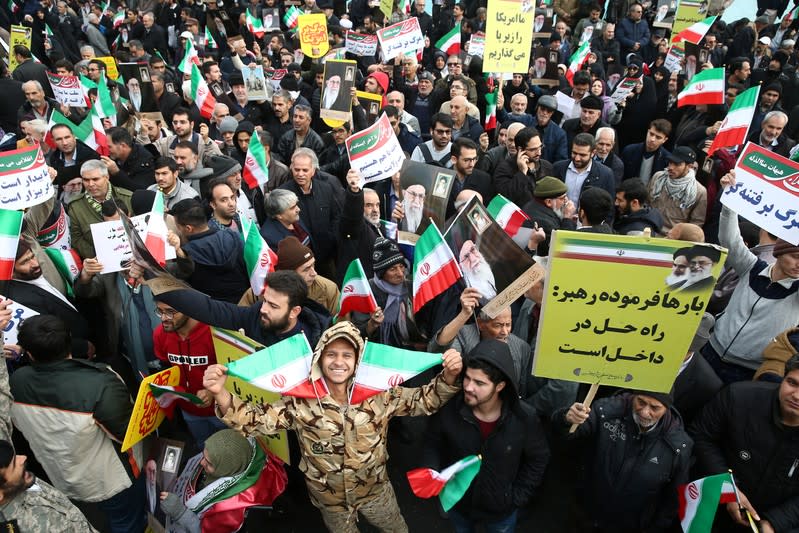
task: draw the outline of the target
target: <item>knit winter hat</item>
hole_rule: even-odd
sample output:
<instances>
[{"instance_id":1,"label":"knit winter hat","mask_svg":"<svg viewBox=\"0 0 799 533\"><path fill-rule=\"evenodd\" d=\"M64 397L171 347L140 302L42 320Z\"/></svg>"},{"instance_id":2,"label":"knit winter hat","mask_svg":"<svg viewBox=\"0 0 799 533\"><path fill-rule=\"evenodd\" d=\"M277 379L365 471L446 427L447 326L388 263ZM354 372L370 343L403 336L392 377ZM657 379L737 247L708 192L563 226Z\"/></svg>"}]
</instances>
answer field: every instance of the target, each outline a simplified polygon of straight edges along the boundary
<instances>
[{"instance_id":1,"label":"knit winter hat","mask_svg":"<svg viewBox=\"0 0 799 533\"><path fill-rule=\"evenodd\" d=\"M378 237L375 242L373 250L373 269L378 278L381 278L385 271L395 264L405 264L405 259L398 247L397 244L390 240L382 237Z\"/></svg>"},{"instance_id":2,"label":"knit winter hat","mask_svg":"<svg viewBox=\"0 0 799 533\"><path fill-rule=\"evenodd\" d=\"M559 179L551 176L546 176L540 180L535 184L535 188L533 194L536 198L541 198L545 199L556 198L566 193L568 189L565 183Z\"/></svg>"},{"instance_id":3,"label":"knit winter hat","mask_svg":"<svg viewBox=\"0 0 799 533\"><path fill-rule=\"evenodd\" d=\"M210 158L209 165L213 171L213 176L217 178L227 178L241 171L241 165L234 159L230 157L222 155L215 155Z\"/></svg>"},{"instance_id":4,"label":"knit winter hat","mask_svg":"<svg viewBox=\"0 0 799 533\"><path fill-rule=\"evenodd\" d=\"M312 250L302 244L295 236L288 236L279 242L278 245L276 270L294 270L307 262L314 257Z\"/></svg>"},{"instance_id":5,"label":"knit winter hat","mask_svg":"<svg viewBox=\"0 0 799 533\"><path fill-rule=\"evenodd\" d=\"M253 449L248 439L233 429L224 429L210 436L205 443L205 450L214 469L212 476L218 478L238 474L246 469L252 457Z\"/></svg>"},{"instance_id":6,"label":"knit winter hat","mask_svg":"<svg viewBox=\"0 0 799 533\"><path fill-rule=\"evenodd\" d=\"M633 392L637 395L647 396L655 399L664 405L667 409L673 406L673 398L670 393L655 392L640 390Z\"/></svg>"},{"instance_id":7,"label":"knit winter hat","mask_svg":"<svg viewBox=\"0 0 799 533\"><path fill-rule=\"evenodd\" d=\"M799 246L795 246L788 242L780 238L776 242L774 246L772 254L775 258L785 254L792 253L799 253Z\"/></svg>"}]
</instances>

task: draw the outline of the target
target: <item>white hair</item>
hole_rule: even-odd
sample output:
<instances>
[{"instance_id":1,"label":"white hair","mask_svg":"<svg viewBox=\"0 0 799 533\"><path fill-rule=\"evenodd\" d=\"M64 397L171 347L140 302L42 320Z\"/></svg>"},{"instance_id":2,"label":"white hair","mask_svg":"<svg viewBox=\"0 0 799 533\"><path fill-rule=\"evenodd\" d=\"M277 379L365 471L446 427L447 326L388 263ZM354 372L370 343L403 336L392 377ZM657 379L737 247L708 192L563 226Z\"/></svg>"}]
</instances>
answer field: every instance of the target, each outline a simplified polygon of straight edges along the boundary
<instances>
[{"instance_id":1,"label":"white hair","mask_svg":"<svg viewBox=\"0 0 799 533\"><path fill-rule=\"evenodd\" d=\"M615 144L616 136L616 134L614 129L610 127L602 127L597 130L595 137L595 141L599 141L599 140L604 132L605 133L609 134Z\"/></svg>"}]
</instances>

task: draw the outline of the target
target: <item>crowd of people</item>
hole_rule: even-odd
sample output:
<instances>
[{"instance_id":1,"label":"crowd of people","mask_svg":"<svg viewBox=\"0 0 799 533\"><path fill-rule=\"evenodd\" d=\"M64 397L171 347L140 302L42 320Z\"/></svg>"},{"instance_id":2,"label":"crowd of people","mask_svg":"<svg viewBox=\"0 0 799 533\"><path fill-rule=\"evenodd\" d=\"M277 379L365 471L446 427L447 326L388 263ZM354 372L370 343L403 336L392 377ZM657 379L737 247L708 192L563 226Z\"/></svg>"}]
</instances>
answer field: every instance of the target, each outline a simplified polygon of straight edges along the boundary
<instances>
[{"instance_id":1,"label":"crowd of people","mask_svg":"<svg viewBox=\"0 0 799 533\"><path fill-rule=\"evenodd\" d=\"M0 151L40 147L55 194L25 211L11 279L0 282L0 329L16 328L17 342L4 344L0 378L0 524L22 532L145 531L153 436L121 451L141 379L169 367L179 367L181 388L199 399L178 401L177 417L163 426L160 437L185 439L188 452L175 470L187 472L188 485L158 487L159 508L171 522L170 531L237 531L251 505L271 505L303 484L330 532L357 532L359 516L382 531L408 531L387 470L389 440L419 440L418 466L441 470L468 455L480 454L483 465L465 495L446 515L455 531L512 531L563 464L557 457L568 449L577 481L570 524L582 532L665 532L679 530L679 487L691 480L732 470L739 500L719 506L713 531L745 531L751 516L760 532L799 532L799 248L739 217L719 201L725 187L734 187L738 146L707 152L736 98L749 87L761 86L747 141L787 158L795 156L799 123L798 22L786 0L751 1L751 17L725 24L720 17L678 65L667 60L671 35L657 9L664 2L552 0L551 35L534 37L529 70L506 75L483 73L482 51L469 46L488 24L486 1L395 1L389 16L376 1L303 0L299 7L275 0L11 0L0 12L0 38L11 44L0 67ZM708 265L719 261L689 243L718 243L730 252L688 352L668 354L683 361L670 393L603 388L590 408L576 382L538 377L532 372L544 281L492 317L481 309L496 293L495 284L467 276L415 312L411 263L389 224L413 233L424 226L421 185L403 186L399 173L367 185L351 166L345 140L374 122L373 102L387 118L406 158L454 173L444 218L450 220L470 201L488 205L498 194L519 206L531 220L527 254L545 264L555 229L690 241L674 254L670 289L709 284ZM268 405L245 400L225 388L228 377L215 352L212 327L239 331L265 347L303 333L313 350L310 399L288 396ZM169 244L176 252L164 268L180 282L156 289L144 263L107 270L99 260L91 225L150 212L162 194ZM366 339L398 348L443 354L440 367L352 406L349 397ZM352 93L325 95L325 62L302 54L291 10L325 14L331 55L354 61ZM417 18L426 43L420 52L384 61L381 55L342 54L348 31L369 35L410 17ZM359 258L378 308L336 321L345 270ZM86 132L89 109L56 102L48 74L81 75L90 105L104 105L101 133ZM726 69L724 104L679 106L677 96L696 73L717 66ZM245 230L253 222L277 259L261 294L253 291L245 255ZM195 103L197 81L176 67L195 49L198 67L216 101L209 119ZM268 180L256 187L242 177L251 144L262 144ZM250 99L242 68L261 65L269 74L265 99ZM292 465L283 464L257 437L289 430ZM534 60L541 49L557 56L557 81L540 84L547 71ZM49 252L56 241L81 261L73 276ZM351 107L350 121L325 121L319 111L343 103ZM461 51L449 55L434 45L459 26ZM589 57L578 72L567 72L572 54L588 40ZM632 92L619 102L610 97L625 77L636 80ZM9 26L29 28L29 45L12 44ZM136 63L138 78L114 80L117 65ZM429 415L419 435L400 417ZM97 99L105 82L114 112ZM460 260L483 260L474 244ZM16 303L34 314L17 324ZM149 97L157 112L141 113Z\"/></svg>"}]
</instances>

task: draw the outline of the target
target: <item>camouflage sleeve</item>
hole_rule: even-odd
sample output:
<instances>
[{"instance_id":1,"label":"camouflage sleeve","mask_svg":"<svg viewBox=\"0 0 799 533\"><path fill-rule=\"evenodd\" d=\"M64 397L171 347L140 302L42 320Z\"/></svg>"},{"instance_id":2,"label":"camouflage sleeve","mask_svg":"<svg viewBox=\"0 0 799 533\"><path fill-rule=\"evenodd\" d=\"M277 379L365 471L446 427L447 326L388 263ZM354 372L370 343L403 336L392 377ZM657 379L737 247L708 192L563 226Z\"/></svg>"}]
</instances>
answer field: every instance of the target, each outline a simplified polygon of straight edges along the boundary
<instances>
[{"instance_id":1,"label":"camouflage sleeve","mask_svg":"<svg viewBox=\"0 0 799 533\"><path fill-rule=\"evenodd\" d=\"M11 436L13 428L10 416L13 398L10 392L9 378L7 366L4 361L0 361L0 440L5 440L11 443Z\"/></svg>"},{"instance_id":2,"label":"camouflage sleeve","mask_svg":"<svg viewBox=\"0 0 799 533\"><path fill-rule=\"evenodd\" d=\"M226 414L222 416L217 405L216 414L225 424L247 436L266 435L275 433L281 430L294 429L294 419L291 398L284 398L272 404L265 404L261 406L243 401L235 395L232 395L232 403Z\"/></svg>"},{"instance_id":3,"label":"camouflage sleeve","mask_svg":"<svg viewBox=\"0 0 799 533\"><path fill-rule=\"evenodd\" d=\"M66 496L50 485L38 479L37 484L32 488L17 496L3 509L3 515L5 519L16 519L22 532L45 532L58 531L64 533L97 533L79 509L68 500Z\"/></svg>"},{"instance_id":4,"label":"camouflage sleeve","mask_svg":"<svg viewBox=\"0 0 799 533\"><path fill-rule=\"evenodd\" d=\"M443 378L443 373L439 373L430 383L421 387L411 388L395 387L389 390L390 402L393 407L392 416L416 416L433 414L462 389L459 381L454 385L448 385Z\"/></svg>"}]
</instances>

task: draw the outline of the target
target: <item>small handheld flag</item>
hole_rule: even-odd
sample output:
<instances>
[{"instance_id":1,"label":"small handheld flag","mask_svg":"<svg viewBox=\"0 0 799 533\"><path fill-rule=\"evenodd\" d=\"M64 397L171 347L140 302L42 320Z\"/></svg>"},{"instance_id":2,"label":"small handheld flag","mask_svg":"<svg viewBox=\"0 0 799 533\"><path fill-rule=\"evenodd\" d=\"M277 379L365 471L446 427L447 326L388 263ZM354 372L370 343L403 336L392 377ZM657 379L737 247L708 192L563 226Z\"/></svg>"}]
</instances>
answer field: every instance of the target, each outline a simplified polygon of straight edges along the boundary
<instances>
[{"instance_id":1,"label":"small handheld flag","mask_svg":"<svg viewBox=\"0 0 799 533\"><path fill-rule=\"evenodd\" d=\"M437 495L445 512L449 511L464 495L479 472L481 465L481 455L472 455L464 458L440 472L427 468L421 468L412 470L406 473L412 492L419 498L429 498Z\"/></svg>"},{"instance_id":2,"label":"small handheld flag","mask_svg":"<svg viewBox=\"0 0 799 533\"><path fill-rule=\"evenodd\" d=\"M359 258L355 258L348 267L343 280L339 304L339 310L337 314L337 320L352 311L368 314L373 313L378 307L367 278Z\"/></svg>"}]
</instances>

